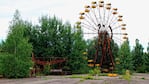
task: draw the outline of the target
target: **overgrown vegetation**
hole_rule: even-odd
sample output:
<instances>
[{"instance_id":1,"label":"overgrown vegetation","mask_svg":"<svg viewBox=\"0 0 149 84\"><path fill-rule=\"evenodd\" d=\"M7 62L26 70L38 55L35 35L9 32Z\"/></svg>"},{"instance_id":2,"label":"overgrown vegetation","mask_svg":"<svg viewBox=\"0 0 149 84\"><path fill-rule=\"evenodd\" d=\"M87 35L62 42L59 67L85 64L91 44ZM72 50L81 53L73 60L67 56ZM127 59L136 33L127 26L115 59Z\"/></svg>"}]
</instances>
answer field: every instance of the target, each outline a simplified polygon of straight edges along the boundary
<instances>
[{"instance_id":1,"label":"overgrown vegetation","mask_svg":"<svg viewBox=\"0 0 149 84\"><path fill-rule=\"evenodd\" d=\"M42 16L39 20L39 24L37 25L33 25L29 22L25 21L22 20L18 11L17 10L12 21L9 27L9 32L7 38L2 44L0 48L1 52L5 53L4 54L0 53L0 55L5 58L0 60L0 66L8 65L6 66L8 67L0 67L0 73L6 77L11 78L29 77L29 68L33 66L32 65L31 57L32 51L35 55L35 57L42 57L43 59L51 57L63 57L67 59L69 59L65 64L65 66L69 68L73 73L84 73L88 72L87 59L87 57L82 53L86 51L86 43L82 35L82 31L81 29L77 29L71 26L70 22L64 23L60 20L54 16L55 17L46 16ZM54 66L54 68L58 68L58 66ZM9 70L14 70L10 72Z\"/></svg>"},{"instance_id":2,"label":"overgrown vegetation","mask_svg":"<svg viewBox=\"0 0 149 84\"><path fill-rule=\"evenodd\" d=\"M149 69L148 64L147 66L149 56L145 53L143 51L144 49L142 45L140 44L138 39L136 39L136 44L132 52L132 54L134 62L133 65L134 63L134 69L136 72L140 72L143 73L148 72L148 67Z\"/></svg>"},{"instance_id":3,"label":"overgrown vegetation","mask_svg":"<svg viewBox=\"0 0 149 84\"><path fill-rule=\"evenodd\" d=\"M123 79L128 81L128 84L130 84L131 79L131 75L129 70L125 70L125 74L123 75L122 76Z\"/></svg>"},{"instance_id":4,"label":"overgrown vegetation","mask_svg":"<svg viewBox=\"0 0 149 84\"><path fill-rule=\"evenodd\" d=\"M51 68L50 65L48 65L48 64L44 66L43 74L45 75L49 75L50 73Z\"/></svg>"},{"instance_id":5,"label":"overgrown vegetation","mask_svg":"<svg viewBox=\"0 0 149 84\"><path fill-rule=\"evenodd\" d=\"M121 60L119 60L120 64L116 66L118 67L118 73L121 74L122 74L122 71L128 69L129 70L133 70L133 61L130 49L129 42L128 40L124 42L121 46L118 54L119 54L118 58Z\"/></svg>"},{"instance_id":6,"label":"overgrown vegetation","mask_svg":"<svg viewBox=\"0 0 149 84\"><path fill-rule=\"evenodd\" d=\"M27 41L29 40L28 37L25 37L24 34L26 26L25 22L22 19L21 21L20 15L18 11L16 11L14 15L14 17L9 27L9 32L7 38L5 42L3 42L2 46L2 50L3 54L1 53L2 58L1 61L1 68L2 74L4 77L11 78L19 78L28 77L29 75L29 67L33 66L32 65L31 57L32 49L32 45Z\"/></svg>"},{"instance_id":7,"label":"overgrown vegetation","mask_svg":"<svg viewBox=\"0 0 149 84\"><path fill-rule=\"evenodd\" d=\"M31 44L32 42L33 47L33 51L36 57L44 58L42 59L47 59L51 57L62 57L68 59L64 66L66 66L74 73L86 73L87 71L87 62L85 58L87 57L82 54L82 53L86 51L86 43L82 36L82 31L79 29L73 28L70 23L63 23L62 20L60 20L54 16L55 17L46 16L42 16L39 21L39 25L34 26L33 28L27 29L28 30L27 33L30 39L29 40ZM56 68L59 68L55 66L53 66Z\"/></svg>"},{"instance_id":8,"label":"overgrown vegetation","mask_svg":"<svg viewBox=\"0 0 149 84\"><path fill-rule=\"evenodd\" d=\"M92 70L91 71L87 65L87 60L89 59L93 59L95 54L95 50L96 46L95 45L97 42L97 38L86 41L84 40L83 35L81 28L77 29L70 24L69 22L63 23L63 21L54 16L54 17L47 16L43 16L39 19L39 23L34 25L30 22L22 20L18 11L16 11L14 15L14 17L9 26L9 30L8 35L5 41L2 41L0 45L0 75L1 73L4 77L11 78L19 78L28 77L30 72L29 69L33 64L31 60L31 57L32 51L35 55L35 57L49 58L50 57L63 57L67 59L67 61L64 66L68 68L74 73L88 73L88 72L93 75L99 75L101 71L97 68L96 68ZM136 44L132 50L130 49L129 40L125 41L121 46L118 46L113 40L111 43L112 53L114 57L116 64L116 72L120 74L123 74L125 70L129 69L127 70L138 72L149 72L149 43L147 48L147 52L143 52L144 49L142 45L140 44L138 39L136 39ZM52 66L48 67L48 66L44 69L45 74L50 74L46 71L50 71L49 70ZM97 53L99 54L98 63L100 60L101 53ZM89 54L84 55L83 52L87 52ZM55 66L53 67L57 68L59 67ZM88 80L91 77L87 77ZM101 49L100 47L99 50Z\"/></svg>"},{"instance_id":9,"label":"overgrown vegetation","mask_svg":"<svg viewBox=\"0 0 149 84\"><path fill-rule=\"evenodd\" d=\"M94 68L89 71L89 75L94 76L100 76L101 74L100 68L99 67L95 67L97 68Z\"/></svg>"}]
</instances>

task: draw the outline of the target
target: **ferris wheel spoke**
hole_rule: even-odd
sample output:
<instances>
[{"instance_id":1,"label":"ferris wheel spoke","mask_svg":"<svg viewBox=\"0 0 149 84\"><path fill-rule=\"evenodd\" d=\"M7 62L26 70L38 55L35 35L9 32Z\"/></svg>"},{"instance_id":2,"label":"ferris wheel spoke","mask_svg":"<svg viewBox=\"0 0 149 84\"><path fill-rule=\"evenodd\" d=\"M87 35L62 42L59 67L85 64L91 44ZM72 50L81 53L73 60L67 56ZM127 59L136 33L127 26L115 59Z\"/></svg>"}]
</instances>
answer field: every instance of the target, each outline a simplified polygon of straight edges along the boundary
<instances>
[{"instance_id":1,"label":"ferris wheel spoke","mask_svg":"<svg viewBox=\"0 0 149 84\"><path fill-rule=\"evenodd\" d=\"M111 12L112 11L108 10L108 15L105 25L108 26L108 23L110 19Z\"/></svg>"},{"instance_id":2,"label":"ferris wheel spoke","mask_svg":"<svg viewBox=\"0 0 149 84\"><path fill-rule=\"evenodd\" d=\"M110 20L109 18L109 26L111 24L114 18L114 15L112 13L111 18Z\"/></svg>"},{"instance_id":3,"label":"ferris wheel spoke","mask_svg":"<svg viewBox=\"0 0 149 84\"><path fill-rule=\"evenodd\" d=\"M83 22L81 23L92 28L95 30L97 30L95 26L92 24L88 22L86 23Z\"/></svg>"},{"instance_id":4,"label":"ferris wheel spoke","mask_svg":"<svg viewBox=\"0 0 149 84\"><path fill-rule=\"evenodd\" d=\"M116 26L120 24L116 21L111 24L110 25L113 29L115 25Z\"/></svg>"},{"instance_id":5,"label":"ferris wheel spoke","mask_svg":"<svg viewBox=\"0 0 149 84\"><path fill-rule=\"evenodd\" d=\"M99 23L99 22L95 12L96 11L91 8L90 10L92 11L97 23L98 25Z\"/></svg>"},{"instance_id":6,"label":"ferris wheel spoke","mask_svg":"<svg viewBox=\"0 0 149 84\"><path fill-rule=\"evenodd\" d=\"M114 27L112 27L113 30L117 29L121 27L121 25Z\"/></svg>"},{"instance_id":7,"label":"ferris wheel spoke","mask_svg":"<svg viewBox=\"0 0 149 84\"><path fill-rule=\"evenodd\" d=\"M85 14L88 19L89 17L93 24L94 22L94 25L97 25L92 17L90 13L86 14Z\"/></svg>"},{"instance_id":8,"label":"ferris wheel spoke","mask_svg":"<svg viewBox=\"0 0 149 84\"><path fill-rule=\"evenodd\" d=\"M96 27L96 25L94 24L90 24L93 22L88 19L90 18L87 18L83 21L86 21L81 23L84 24L88 25L88 24L94 28L96 30L97 30ZM86 23L85 24L85 22L86 22Z\"/></svg>"},{"instance_id":9,"label":"ferris wheel spoke","mask_svg":"<svg viewBox=\"0 0 149 84\"><path fill-rule=\"evenodd\" d=\"M100 9L98 4L95 5L97 6L96 11L98 16L97 20L98 18L98 24L101 24L102 20L100 12L99 8Z\"/></svg>"},{"instance_id":10,"label":"ferris wheel spoke","mask_svg":"<svg viewBox=\"0 0 149 84\"><path fill-rule=\"evenodd\" d=\"M89 24L92 23L95 25L96 25L95 22L94 24L92 19L90 19L90 16L86 14L84 15L86 16L85 20L87 20Z\"/></svg>"},{"instance_id":11,"label":"ferris wheel spoke","mask_svg":"<svg viewBox=\"0 0 149 84\"><path fill-rule=\"evenodd\" d=\"M113 36L113 39L121 43L122 41L123 40L115 36Z\"/></svg>"},{"instance_id":12,"label":"ferris wheel spoke","mask_svg":"<svg viewBox=\"0 0 149 84\"><path fill-rule=\"evenodd\" d=\"M95 32L95 29L97 31L96 27L95 27L91 24L90 23L88 24L82 22L82 26L83 25L87 27L89 27L89 29L93 28Z\"/></svg>"},{"instance_id":13,"label":"ferris wheel spoke","mask_svg":"<svg viewBox=\"0 0 149 84\"><path fill-rule=\"evenodd\" d=\"M117 22L117 18L118 19L115 15L111 14L113 15L109 23L109 25L111 25L116 22Z\"/></svg>"},{"instance_id":14,"label":"ferris wheel spoke","mask_svg":"<svg viewBox=\"0 0 149 84\"><path fill-rule=\"evenodd\" d=\"M117 22L117 18L113 18L115 19L113 20L109 23L109 25L114 26Z\"/></svg>"},{"instance_id":15,"label":"ferris wheel spoke","mask_svg":"<svg viewBox=\"0 0 149 84\"><path fill-rule=\"evenodd\" d=\"M107 9L103 8L103 23L105 26L105 18L106 10Z\"/></svg>"},{"instance_id":16,"label":"ferris wheel spoke","mask_svg":"<svg viewBox=\"0 0 149 84\"><path fill-rule=\"evenodd\" d=\"M82 33L85 34L97 34L98 36L98 33Z\"/></svg>"},{"instance_id":17,"label":"ferris wheel spoke","mask_svg":"<svg viewBox=\"0 0 149 84\"><path fill-rule=\"evenodd\" d=\"M127 35L127 33L114 33L112 34L119 35Z\"/></svg>"},{"instance_id":18,"label":"ferris wheel spoke","mask_svg":"<svg viewBox=\"0 0 149 84\"><path fill-rule=\"evenodd\" d=\"M91 31L94 31L95 33L95 30L88 28L90 27L82 26L84 27Z\"/></svg>"},{"instance_id":19,"label":"ferris wheel spoke","mask_svg":"<svg viewBox=\"0 0 149 84\"><path fill-rule=\"evenodd\" d=\"M105 30L107 28L105 24L106 24L105 20L106 16L105 17L106 13L106 9L104 7L103 10L103 25Z\"/></svg>"},{"instance_id":20,"label":"ferris wheel spoke","mask_svg":"<svg viewBox=\"0 0 149 84\"><path fill-rule=\"evenodd\" d=\"M87 29L93 32L95 32L95 31L87 27L86 26Z\"/></svg>"},{"instance_id":21,"label":"ferris wheel spoke","mask_svg":"<svg viewBox=\"0 0 149 84\"><path fill-rule=\"evenodd\" d=\"M98 12L100 20L100 23L98 24L103 24L102 21L103 23L102 18L100 9L99 5L98 7L99 8Z\"/></svg>"}]
</instances>

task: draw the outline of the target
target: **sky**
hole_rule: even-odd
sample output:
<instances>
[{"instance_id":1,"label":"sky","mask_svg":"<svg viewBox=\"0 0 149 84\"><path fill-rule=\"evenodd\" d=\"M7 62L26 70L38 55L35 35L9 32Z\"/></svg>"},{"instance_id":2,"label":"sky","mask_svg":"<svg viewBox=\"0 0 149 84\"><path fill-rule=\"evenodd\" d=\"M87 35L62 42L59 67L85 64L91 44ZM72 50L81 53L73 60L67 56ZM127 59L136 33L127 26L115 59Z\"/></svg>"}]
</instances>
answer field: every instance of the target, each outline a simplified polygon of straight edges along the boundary
<instances>
[{"instance_id":1,"label":"sky","mask_svg":"<svg viewBox=\"0 0 149 84\"><path fill-rule=\"evenodd\" d=\"M10 21L12 20L15 10L17 9L19 10L22 17L25 20L31 21L34 24L38 23L38 19L43 15L48 15L52 16L54 15L61 19L65 22L66 21L68 21L73 24L77 21L79 16L79 12L84 10L84 6L86 5L90 5L91 1L99 1L97 0L0 0L0 41L2 38L2 40L6 39L9 27ZM127 30L128 36L130 43L132 49L135 44L135 39L138 38L145 49L146 49L147 45L149 41L148 25L149 23L149 9L148 11L149 5L148 6L149 1L147 0L105 0L103 1L107 2L111 2L112 6L118 8L118 12L124 16L123 20L127 25Z\"/></svg>"}]
</instances>

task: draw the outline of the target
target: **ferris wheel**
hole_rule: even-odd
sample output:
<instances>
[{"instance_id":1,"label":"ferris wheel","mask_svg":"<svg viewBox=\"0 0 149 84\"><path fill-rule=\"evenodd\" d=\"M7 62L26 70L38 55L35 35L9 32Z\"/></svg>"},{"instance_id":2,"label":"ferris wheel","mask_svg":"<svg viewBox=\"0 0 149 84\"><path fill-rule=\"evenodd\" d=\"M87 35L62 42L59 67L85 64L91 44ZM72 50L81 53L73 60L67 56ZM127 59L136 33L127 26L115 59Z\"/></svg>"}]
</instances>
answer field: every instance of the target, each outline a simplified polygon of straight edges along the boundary
<instances>
[{"instance_id":1,"label":"ferris wheel","mask_svg":"<svg viewBox=\"0 0 149 84\"><path fill-rule=\"evenodd\" d=\"M124 40L128 39L127 38L126 28L126 24L124 23L123 22L123 16L119 14L118 13L118 9L116 8L112 8L111 3L103 3L105 2L101 0L99 1L95 1L91 2L91 5L87 5L85 6L85 10L79 13L79 21L77 23L77 28L81 28L83 31L84 36L85 38L92 37L96 37L97 39L96 47L96 51L94 59L94 63L96 63L97 65L97 61L99 53L101 52L102 56L101 55L100 62L98 64L100 64L100 66L102 69L105 65L110 65L110 67L108 66L108 70L113 69L114 65L113 56L111 50L111 41L113 40L117 42ZM101 48L101 49L99 52L99 48Z\"/></svg>"}]
</instances>

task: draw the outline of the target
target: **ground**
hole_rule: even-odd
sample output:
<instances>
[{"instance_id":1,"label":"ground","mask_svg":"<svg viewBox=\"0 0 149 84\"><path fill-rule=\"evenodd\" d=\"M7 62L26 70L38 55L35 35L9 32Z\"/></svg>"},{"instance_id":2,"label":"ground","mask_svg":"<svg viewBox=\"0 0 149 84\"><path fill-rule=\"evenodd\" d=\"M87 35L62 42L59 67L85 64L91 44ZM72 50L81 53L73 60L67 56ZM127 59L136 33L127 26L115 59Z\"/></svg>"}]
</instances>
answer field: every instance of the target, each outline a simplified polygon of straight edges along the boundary
<instances>
[{"instance_id":1,"label":"ground","mask_svg":"<svg viewBox=\"0 0 149 84\"><path fill-rule=\"evenodd\" d=\"M35 78L31 78L15 79L7 79L1 78L0 80L0 84L149 84L149 74L145 74L135 73L132 77L132 81L131 79L130 83L126 80L120 78L120 76L116 77L100 76L99 78L101 79L97 80L85 80L78 78L70 78L70 74L69 76L39 76Z\"/></svg>"}]
</instances>

